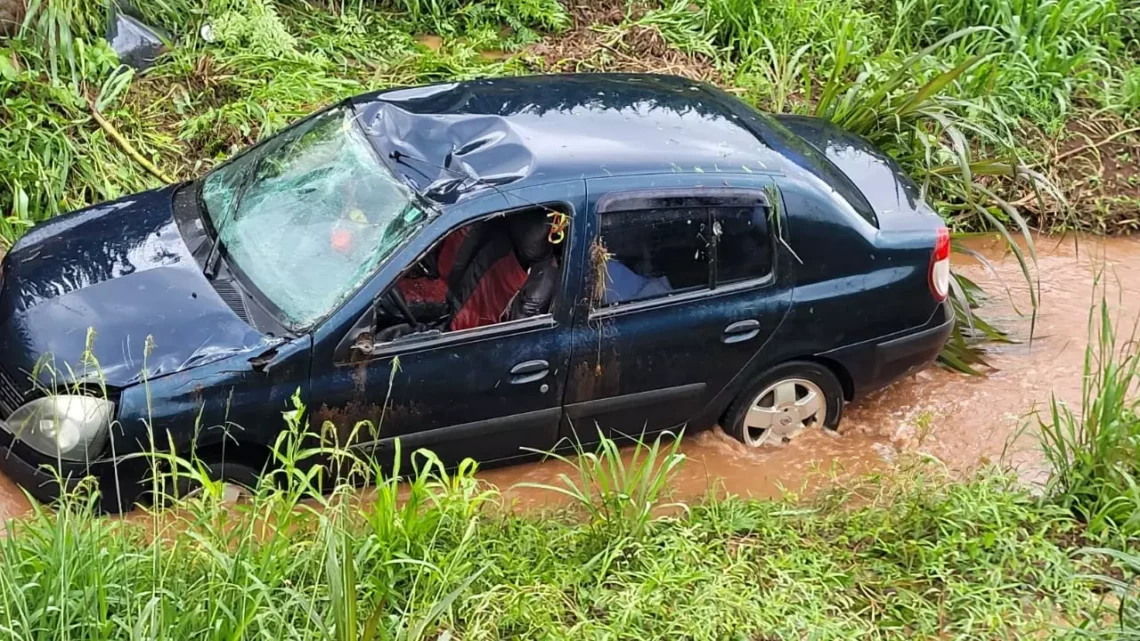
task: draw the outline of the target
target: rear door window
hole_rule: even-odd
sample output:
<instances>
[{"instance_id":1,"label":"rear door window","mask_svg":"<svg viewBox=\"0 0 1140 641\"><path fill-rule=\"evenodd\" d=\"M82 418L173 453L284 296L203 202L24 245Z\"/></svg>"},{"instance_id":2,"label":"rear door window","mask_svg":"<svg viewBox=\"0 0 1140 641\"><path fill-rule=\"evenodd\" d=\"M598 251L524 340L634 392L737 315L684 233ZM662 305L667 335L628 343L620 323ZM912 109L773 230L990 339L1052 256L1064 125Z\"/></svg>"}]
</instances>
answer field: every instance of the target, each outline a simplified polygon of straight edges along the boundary
<instances>
[{"instance_id":1,"label":"rear door window","mask_svg":"<svg viewBox=\"0 0 1140 641\"><path fill-rule=\"evenodd\" d=\"M711 240L706 208L678 208L609 213L601 217L600 247L594 258L604 265L605 275L603 306L649 299L708 287L710 282L709 255Z\"/></svg>"},{"instance_id":2,"label":"rear door window","mask_svg":"<svg viewBox=\"0 0 1140 641\"><path fill-rule=\"evenodd\" d=\"M764 207L687 207L608 212L600 215L600 232L591 253L594 272L594 308L603 308L628 303L668 297L677 294L711 289L728 284L766 277L771 272L772 250Z\"/></svg>"}]
</instances>

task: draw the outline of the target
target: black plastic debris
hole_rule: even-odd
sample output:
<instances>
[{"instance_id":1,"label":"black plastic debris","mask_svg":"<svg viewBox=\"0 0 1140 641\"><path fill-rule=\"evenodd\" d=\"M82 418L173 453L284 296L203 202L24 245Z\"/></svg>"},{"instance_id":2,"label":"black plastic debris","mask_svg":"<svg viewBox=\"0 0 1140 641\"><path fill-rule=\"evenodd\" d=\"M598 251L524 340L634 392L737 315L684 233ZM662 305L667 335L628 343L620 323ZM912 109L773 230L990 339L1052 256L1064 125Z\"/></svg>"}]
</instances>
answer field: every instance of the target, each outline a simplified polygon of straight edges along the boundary
<instances>
[{"instance_id":1,"label":"black plastic debris","mask_svg":"<svg viewBox=\"0 0 1140 641\"><path fill-rule=\"evenodd\" d=\"M151 26L145 23L134 14L133 8L126 4L112 3L110 8L107 33L106 38L118 55L121 62L137 70L143 70L153 66L158 57L169 50L168 44L172 41L170 35L159 27Z\"/></svg>"}]
</instances>

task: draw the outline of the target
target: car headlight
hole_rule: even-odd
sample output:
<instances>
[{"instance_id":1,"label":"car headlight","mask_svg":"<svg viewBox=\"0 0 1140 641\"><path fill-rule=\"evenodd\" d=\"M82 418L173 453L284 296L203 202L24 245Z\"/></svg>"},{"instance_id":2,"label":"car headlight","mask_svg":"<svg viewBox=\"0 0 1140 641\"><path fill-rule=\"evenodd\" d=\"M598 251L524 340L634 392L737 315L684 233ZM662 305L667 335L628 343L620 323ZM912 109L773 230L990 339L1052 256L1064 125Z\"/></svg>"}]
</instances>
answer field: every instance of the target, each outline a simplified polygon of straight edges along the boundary
<instances>
[{"instance_id":1,"label":"car headlight","mask_svg":"<svg viewBox=\"0 0 1140 641\"><path fill-rule=\"evenodd\" d=\"M114 412L114 402L93 397L74 395L56 395L37 399L26 403L10 415L4 426L9 433L30 447L46 455L74 461L89 461L100 455L105 445Z\"/></svg>"}]
</instances>

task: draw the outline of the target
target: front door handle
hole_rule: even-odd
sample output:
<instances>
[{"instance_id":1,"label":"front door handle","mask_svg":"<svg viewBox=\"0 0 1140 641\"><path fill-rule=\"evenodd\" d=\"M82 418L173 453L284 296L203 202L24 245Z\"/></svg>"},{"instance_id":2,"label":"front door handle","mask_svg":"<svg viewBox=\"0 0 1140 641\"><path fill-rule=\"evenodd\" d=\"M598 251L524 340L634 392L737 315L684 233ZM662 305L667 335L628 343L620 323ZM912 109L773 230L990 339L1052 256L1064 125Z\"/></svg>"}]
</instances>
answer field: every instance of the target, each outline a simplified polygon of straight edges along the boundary
<instances>
[{"instance_id":1,"label":"front door handle","mask_svg":"<svg viewBox=\"0 0 1140 641\"><path fill-rule=\"evenodd\" d=\"M546 377L549 371L549 363L544 360L533 360L520 363L511 368L510 372L512 384L523 384L540 380Z\"/></svg>"},{"instance_id":2,"label":"front door handle","mask_svg":"<svg viewBox=\"0 0 1140 641\"><path fill-rule=\"evenodd\" d=\"M758 335L760 330L760 321L753 319L749 319L732 323L723 330L722 342L729 344L741 342L749 340Z\"/></svg>"}]
</instances>

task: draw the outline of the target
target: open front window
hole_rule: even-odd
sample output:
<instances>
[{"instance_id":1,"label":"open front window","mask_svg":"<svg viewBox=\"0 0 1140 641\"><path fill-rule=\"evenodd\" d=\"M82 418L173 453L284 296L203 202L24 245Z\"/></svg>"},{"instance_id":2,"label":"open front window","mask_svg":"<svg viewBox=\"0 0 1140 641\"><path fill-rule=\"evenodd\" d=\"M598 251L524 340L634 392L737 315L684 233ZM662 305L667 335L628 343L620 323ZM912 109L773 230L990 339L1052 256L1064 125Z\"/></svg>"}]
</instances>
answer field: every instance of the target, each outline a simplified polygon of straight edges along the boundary
<instances>
[{"instance_id":1,"label":"open front window","mask_svg":"<svg viewBox=\"0 0 1140 641\"><path fill-rule=\"evenodd\" d=\"M561 282L561 268L565 243L555 235L556 243L551 241L551 209L541 207L480 220L452 231L443 238L420 260L409 268L381 299L377 314L375 341L381 343L423 335L429 336L540 316L550 312Z\"/></svg>"},{"instance_id":2,"label":"open front window","mask_svg":"<svg viewBox=\"0 0 1140 641\"><path fill-rule=\"evenodd\" d=\"M419 229L427 214L413 203L411 192L387 170L356 123L350 107L338 107L319 113L213 172L206 179L201 192L210 220L225 253L237 270L280 311L283 321L294 329L307 328L330 313L366 280L393 251Z\"/></svg>"}]
</instances>

